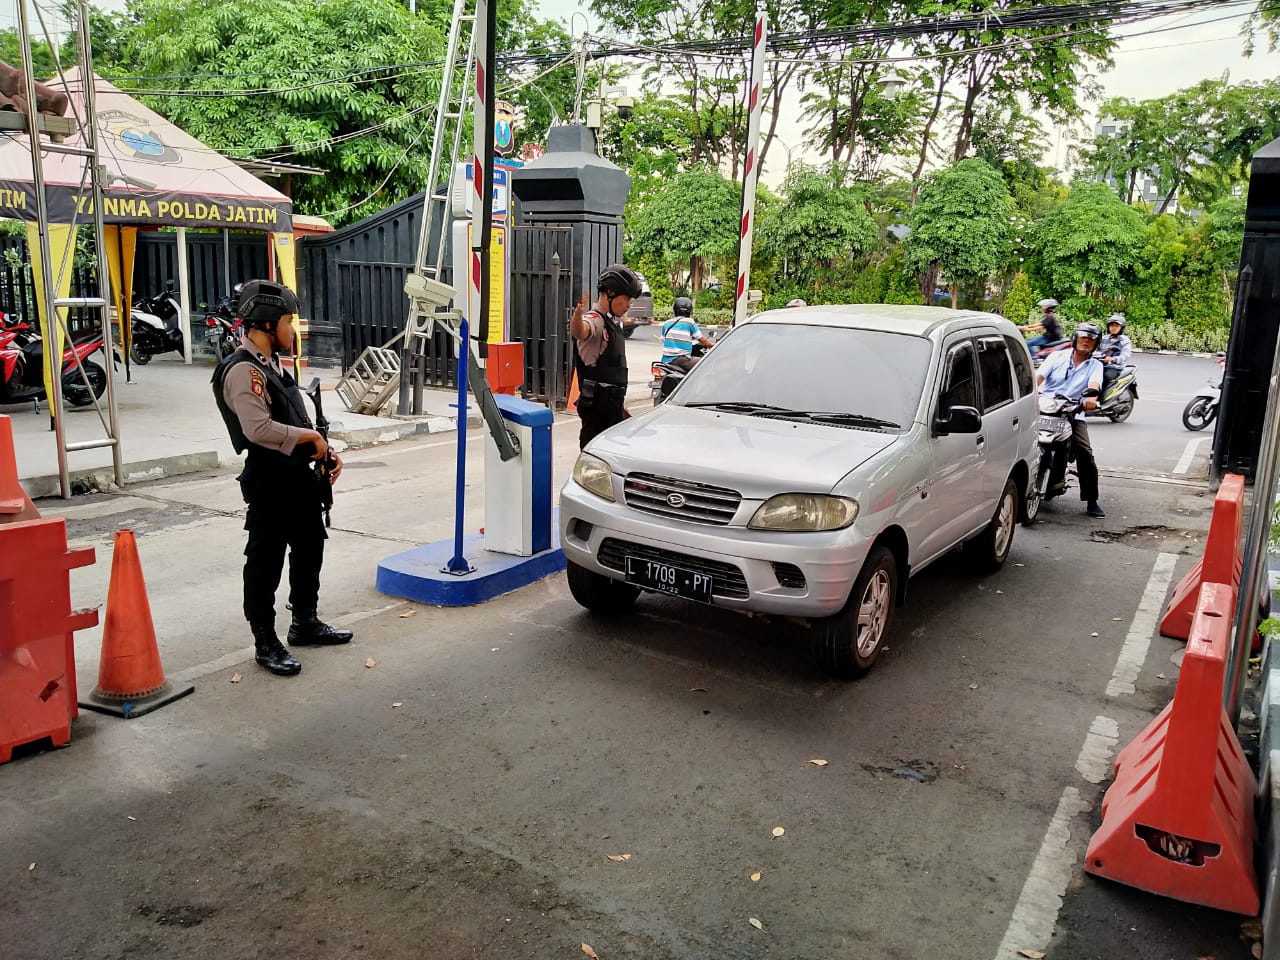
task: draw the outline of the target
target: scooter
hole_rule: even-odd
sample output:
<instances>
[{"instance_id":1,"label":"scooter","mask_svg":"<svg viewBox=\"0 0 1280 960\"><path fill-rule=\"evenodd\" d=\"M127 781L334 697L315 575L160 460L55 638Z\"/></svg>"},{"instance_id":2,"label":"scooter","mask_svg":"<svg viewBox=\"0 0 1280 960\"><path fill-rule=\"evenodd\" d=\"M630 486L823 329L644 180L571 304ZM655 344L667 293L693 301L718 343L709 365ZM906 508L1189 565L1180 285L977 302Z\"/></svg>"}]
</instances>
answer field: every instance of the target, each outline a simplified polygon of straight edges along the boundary
<instances>
[{"instance_id":1,"label":"scooter","mask_svg":"<svg viewBox=\"0 0 1280 960\"><path fill-rule=\"evenodd\" d=\"M1042 504L1066 492L1066 488L1050 489L1050 478L1056 473L1065 477L1066 465L1071 454L1072 418L1080 409L1080 404L1060 395L1044 395L1039 397L1038 405L1039 415L1036 422L1039 451L1038 467L1027 491L1022 521L1026 526L1035 523ZM1061 467L1057 472L1055 466Z\"/></svg>"},{"instance_id":2,"label":"scooter","mask_svg":"<svg viewBox=\"0 0 1280 960\"><path fill-rule=\"evenodd\" d=\"M1104 385L1103 392L1098 406L1086 414L1092 417L1105 417L1116 423L1123 422L1130 416L1139 397L1136 375L1136 365L1126 364L1121 371L1120 375L1108 385Z\"/></svg>"},{"instance_id":3,"label":"scooter","mask_svg":"<svg viewBox=\"0 0 1280 960\"><path fill-rule=\"evenodd\" d=\"M173 282L169 281L164 292L148 297L141 297L135 303L131 311L131 326L132 338L130 356L134 363L145 365L155 355L172 351L184 353L184 343L180 325L180 306L173 292Z\"/></svg>"},{"instance_id":4,"label":"scooter","mask_svg":"<svg viewBox=\"0 0 1280 960\"><path fill-rule=\"evenodd\" d=\"M1218 377L1209 380L1205 386L1201 388L1183 410L1182 421L1185 428L1191 431L1202 430L1216 419L1218 413L1223 376L1220 372ZM1218 360L1220 368L1224 365L1225 353L1218 353Z\"/></svg>"},{"instance_id":5,"label":"scooter","mask_svg":"<svg viewBox=\"0 0 1280 960\"><path fill-rule=\"evenodd\" d=\"M230 296L225 296L217 302L213 311L206 314L205 319L206 330L205 337L208 344L214 351L216 358L220 361L238 348L243 337L243 324L241 319L236 316L236 299Z\"/></svg>"},{"instance_id":6,"label":"scooter","mask_svg":"<svg viewBox=\"0 0 1280 960\"><path fill-rule=\"evenodd\" d=\"M21 333L0 351L0 403L8 404L26 402L37 404L46 398L43 376L43 342L40 337L29 333ZM62 354L62 394L71 406L89 406L106 391L107 374L102 366L88 359L94 353L105 348L101 333L94 332L77 336Z\"/></svg>"},{"instance_id":7,"label":"scooter","mask_svg":"<svg viewBox=\"0 0 1280 960\"><path fill-rule=\"evenodd\" d=\"M651 365L651 375L650 394L655 406L667 398L694 367L707 348L700 343L694 343L691 354L687 356L682 355L665 361L654 361Z\"/></svg>"}]
</instances>

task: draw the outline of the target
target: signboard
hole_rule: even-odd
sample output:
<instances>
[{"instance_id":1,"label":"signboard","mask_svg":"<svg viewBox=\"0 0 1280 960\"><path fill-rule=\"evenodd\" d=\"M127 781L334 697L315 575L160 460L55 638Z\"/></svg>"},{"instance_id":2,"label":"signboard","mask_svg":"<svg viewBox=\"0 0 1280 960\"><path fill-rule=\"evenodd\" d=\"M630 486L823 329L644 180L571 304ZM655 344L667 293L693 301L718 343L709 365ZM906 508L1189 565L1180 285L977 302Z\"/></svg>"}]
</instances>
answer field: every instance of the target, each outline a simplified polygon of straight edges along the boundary
<instances>
[{"instance_id":1,"label":"signboard","mask_svg":"<svg viewBox=\"0 0 1280 960\"><path fill-rule=\"evenodd\" d=\"M509 271L508 238L506 226L495 224L491 227L489 259L490 300L488 342L494 343L507 341L508 285ZM453 225L454 276L462 282L455 281L455 304L465 305L465 313L471 325L471 335L478 338L480 334L478 319L479 304L471 301L470 270L472 222L455 221Z\"/></svg>"},{"instance_id":2,"label":"signboard","mask_svg":"<svg viewBox=\"0 0 1280 960\"><path fill-rule=\"evenodd\" d=\"M495 101L494 107L495 113L494 140L495 150L498 155L505 156L512 152L514 145L514 133L515 109L514 105L506 101Z\"/></svg>"},{"instance_id":3,"label":"signboard","mask_svg":"<svg viewBox=\"0 0 1280 960\"><path fill-rule=\"evenodd\" d=\"M508 171L495 166L493 173L493 202L492 217L494 221L504 220L510 214L510 191ZM462 197L458 197L458 189L455 189L454 216L458 219L468 218L472 216L475 197L473 167L472 163L464 163L464 181L460 185Z\"/></svg>"}]
</instances>

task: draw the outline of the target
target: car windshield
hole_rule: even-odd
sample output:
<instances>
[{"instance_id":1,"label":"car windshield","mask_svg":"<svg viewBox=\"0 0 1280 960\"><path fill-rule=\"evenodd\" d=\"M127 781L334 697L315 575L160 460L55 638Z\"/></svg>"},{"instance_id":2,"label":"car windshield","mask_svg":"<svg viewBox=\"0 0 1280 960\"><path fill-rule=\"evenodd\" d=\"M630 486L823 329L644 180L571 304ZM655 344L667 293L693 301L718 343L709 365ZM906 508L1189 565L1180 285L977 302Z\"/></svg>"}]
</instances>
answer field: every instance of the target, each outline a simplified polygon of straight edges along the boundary
<instances>
[{"instance_id":1,"label":"car windshield","mask_svg":"<svg viewBox=\"0 0 1280 960\"><path fill-rule=\"evenodd\" d=\"M790 412L815 414L813 419L840 425L907 429L915 417L931 354L931 342L923 337L863 329L760 322L753 322L736 329L702 358L671 401L682 406L722 407L730 411L761 416L787 416Z\"/></svg>"}]
</instances>

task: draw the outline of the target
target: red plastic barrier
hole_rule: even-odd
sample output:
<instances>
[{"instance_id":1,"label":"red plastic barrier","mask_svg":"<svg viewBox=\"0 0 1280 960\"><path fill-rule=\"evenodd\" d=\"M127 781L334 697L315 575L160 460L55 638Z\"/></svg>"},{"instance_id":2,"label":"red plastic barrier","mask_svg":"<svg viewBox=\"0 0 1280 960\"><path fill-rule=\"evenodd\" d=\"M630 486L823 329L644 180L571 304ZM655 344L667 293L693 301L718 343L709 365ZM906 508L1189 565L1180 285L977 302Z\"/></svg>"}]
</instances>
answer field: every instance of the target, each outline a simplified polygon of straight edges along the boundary
<instances>
[{"instance_id":1,"label":"red plastic barrier","mask_svg":"<svg viewBox=\"0 0 1280 960\"><path fill-rule=\"evenodd\" d=\"M94 548L67 550L65 520L49 518L0 525L0 764L11 759L13 747L49 737L54 746L64 746L70 741L71 723L78 713L73 640L73 632L98 623L98 610L71 611L68 570L94 563Z\"/></svg>"},{"instance_id":2,"label":"red plastic barrier","mask_svg":"<svg viewBox=\"0 0 1280 960\"><path fill-rule=\"evenodd\" d=\"M1239 589L1242 561L1241 553L1244 493L1244 477L1229 473L1223 480L1216 496L1204 556L1176 586L1159 628L1160 634L1173 639L1188 640L1202 583L1230 584L1235 591Z\"/></svg>"},{"instance_id":3,"label":"red plastic barrier","mask_svg":"<svg viewBox=\"0 0 1280 960\"><path fill-rule=\"evenodd\" d=\"M8 415L0 415L0 524L37 519L41 516L20 484L18 478L11 420Z\"/></svg>"},{"instance_id":4,"label":"red plastic barrier","mask_svg":"<svg viewBox=\"0 0 1280 960\"><path fill-rule=\"evenodd\" d=\"M1157 894L1250 916L1259 912L1259 892L1253 865L1255 778L1220 702L1235 602L1231 586L1207 582L1201 589L1174 699L1167 708L1117 756L1115 780L1102 802L1102 825L1089 842L1085 871Z\"/></svg>"}]
</instances>

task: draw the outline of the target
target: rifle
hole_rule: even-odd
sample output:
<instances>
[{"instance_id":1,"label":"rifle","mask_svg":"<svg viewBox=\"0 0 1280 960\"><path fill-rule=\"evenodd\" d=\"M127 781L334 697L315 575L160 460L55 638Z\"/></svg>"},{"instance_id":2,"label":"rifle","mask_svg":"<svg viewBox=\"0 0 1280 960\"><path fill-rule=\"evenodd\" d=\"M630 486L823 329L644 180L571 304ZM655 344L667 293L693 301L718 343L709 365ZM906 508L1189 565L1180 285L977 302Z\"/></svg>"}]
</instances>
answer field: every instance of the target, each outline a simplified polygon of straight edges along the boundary
<instances>
[{"instance_id":1,"label":"rifle","mask_svg":"<svg viewBox=\"0 0 1280 960\"><path fill-rule=\"evenodd\" d=\"M324 458L315 461L314 468L326 527L330 526L330 512L333 502L333 495L331 474L336 466L336 462L330 450ZM315 423L317 430L328 444L329 422L323 413L319 378L313 378L305 392L314 404L316 414Z\"/></svg>"}]
</instances>

